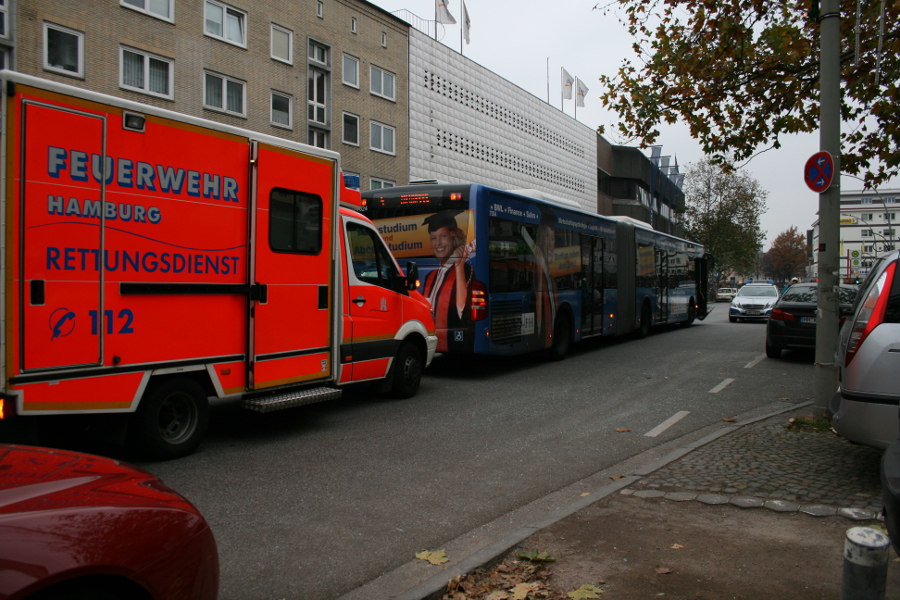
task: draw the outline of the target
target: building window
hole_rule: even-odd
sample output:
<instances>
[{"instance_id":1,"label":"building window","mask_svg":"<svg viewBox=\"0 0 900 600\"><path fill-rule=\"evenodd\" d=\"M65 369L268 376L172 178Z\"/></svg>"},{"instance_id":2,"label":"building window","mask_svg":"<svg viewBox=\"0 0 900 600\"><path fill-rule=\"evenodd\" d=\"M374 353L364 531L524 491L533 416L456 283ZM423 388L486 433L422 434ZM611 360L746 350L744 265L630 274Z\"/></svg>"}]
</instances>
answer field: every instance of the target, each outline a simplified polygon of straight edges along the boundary
<instances>
[{"instance_id":1,"label":"building window","mask_svg":"<svg viewBox=\"0 0 900 600\"><path fill-rule=\"evenodd\" d=\"M310 40L309 45L309 51L308 56L310 61L326 66L329 66L329 48L326 46Z\"/></svg>"},{"instance_id":2,"label":"building window","mask_svg":"<svg viewBox=\"0 0 900 600\"><path fill-rule=\"evenodd\" d=\"M308 71L308 120L323 125L327 123L327 81L328 77L326 72L316 69L310 68Z\"/></svg>"},{"instance_id":3,"label":"building window","mask_svg":"<svg viewBox=\"0 0 900 600\"><path fill-rule=\"evenodd\" d=\"M209 73L204 73L204 106L210 108L238 115L244 116L245 96L245 83L233 79Z\"/></svg>"},{"instance_id":4,"label":"building window","mask_svg":"<svg viewBox=\"0 0 900 600\"><path fill-rule=\"evenodd\" d=\"M342 141L347 144L359 146L359 116L348 113L343 113L343 120Z\"/></svg>"},{"instance_id":5,"label":"building window","mask_svg":"<svg viewBox=\"0 0 900 600\"><path fill-rule=\"evenodd\" d=\"M893 237L895 233L895 230L891 228L892 229L884 229L882 233L883 233L883 235L889 238Z\"/></svg>"},{"instance_id":6,"label":"building window","mask_svg":"<svg viewBox=\"0 0 900 600\"><path fill-rule=\"evenodd\" d=\"M205 0L205 33L210 36L246 48L246 28L247 14L212 0Z\"/></svg>"},{"instance_id":7,"label":"building window","mask_svg":"<svg viewBox=\"0 0 900 600\"><path fill-rule=\"evenodd\" d=\"M869 253L874 252L874 245L863 245L862 248L863 248L863 252Z\"/></svg>"},{"instance_id":8,"label":"building window","mask_svg":"<svg viewBox=\"0 0 900 600\"><path fill-rule=\"evenodd\" d=\"M293 33L289 30L274 24L271 25L271 58L290 64L293 62Z\"/></svg>"},{"instance_id":9,"label":"building window","mask_svg":"<svg viewBox=\"0 0 900 600\"><path fill-rule=\"evenodd\" d=\"M861 215L861 219L865 221L870 222L873 220L873 214L871 213L865 213Z\"/></svg>"},{"instance_id":10,"label":"building window","mask_svg":"<svg viewBox=\"0 0 900 600\"><path fill-rule=\"evenodd\" d=\"M328 148L328 135L327 131L310 127L308 134L308 144L320 148Z\"/></svg>"},{"instance_id":11,"label":"building window","mask_svg":"<svg viewBox=\"0 0 900 600\"><path fill-rule=\"evenodd\" d=\"M359 31L357 29L358 25L357 20L355 17L351 17L351 25L350 30L351 28L351 33L355 34Z\"/></svg>"},{"instance_id":12,"label":"building window","mask_svg":"<svg viewBox=\"0 0 900 600\"><path fill-rule=\"evenodd\" d=\"M884 213L884 220L888 221L893 220L895 220L896 217L896 213Z\"/></svg>"},{"instance_id":13,"label":"building window","mask_svg":"<svg viewBox=\"0 0 900 600\"><path fill-rule=\"evenodd\" d=\"M370 90L373 95L379 96L393 101L395 97L395 77L393 74L374 66L370 67Z\"/></svg>"},{"instance_id":14,"label":"building window","mask_svg":"<svg viewBox=\"0 0 900 600\"><path fill-rule=\"evenodd\" d=\"M120 0L121 5L147 14L156 17L169 21L173 21L173 4L174 0Z\"/></svg>"},{"instance_id":15,"label":"building window","mask_svg":"<svg viewBox=\"0 0 900 600\"><path fill-rule=\"evenodd\" d=\"M318 1L317 2L317 17L322 18L324 17L324 7L323 2L320 0Z\"/></svg>"},{"instance_id":16,"label":"building window","mask_svg":"<svg viewBox=\"0 0 900 600\"><path fill-rule=\"evenodd\" d=\"M166 98L172 99L172 76L173 72L172 61L153 55L131 49L121 48L120 65L120 85L124 88Z\"/></svg>"},{"instance_id":17,"label":"building window","mask_svg":"<svg viewBox=\"0 0 900 600\"><path fill-rule=\"evenodd\" d=\"M44 69L74 76L83 77L84 49L84 34L73 30L49 23L44 23Z\"/></svg>"},{"instance_id":18,"label":"building window","mask_svg":"<svg viewBox=\"0 0 900 600\"><path fill-rule=\"evenodd\" d=\"M359 60L353 56L343 55L343 68L342 73L343 83L352 87L359 88Z\"/></svg>"},{"instance_id":19,"label":"building window","mask_svg":"<svg viewBox=\"0 0 900 600\"><path fill-rule=\"evenodd\" d=\"M381 43L382 47L387 47L387 36L386 32L382 32L381 39L382 39Z\"/></svg>"},{"instance_id":20,"label":"building window","mask_svg":"<svg viewBox=\"0 0 900 600\"><path fill-rule=\"evenodd\" d=\"M394 142L395 132L395 128L376 122L372 122L370 128L370 148L373 150L393 155L395 152Z\"/></svg>"},{"instance_id":21,"label":"building window","mask_svg":"<svg viewBox=\"0 0 900 600\"><path fill-rule=\"evenodd\" d=\"M292 128L292 98L288 95L272 92L271 99L271 121L273 125L289 128Z\"/></svg>"},{"instance_id":22,"label":"building window","mask_svg":"<svg viewBox=\"0 0 900 600\"><path fill-rule=\"evenodd\" d=\"M7 38L9 34L8 29L8 8L6 0L0 0L0 37ZM3 68L5 68L5 59L3 63Z\"/></svg>"},{"instance_id":23,"label":"building window","mask_svg":"<svg viewBox=\"0 0 900 600\"><path fill-rule=\"evenodd\" d=\"M370 189L373 190L381 189L385 188L394 187L396 183L389 181L372 178L370 181Z\"/></svg>"},{"instance_id":24,"label":"building window","mask_svg":"<svg viewBox=\"0 0 900 600\"><path fill-rule=\"evenodd\" d=\"M872 230L870 229L862 229L860 233L861 237L871 237L872 235Z\"/></svg>"}]
</instances>

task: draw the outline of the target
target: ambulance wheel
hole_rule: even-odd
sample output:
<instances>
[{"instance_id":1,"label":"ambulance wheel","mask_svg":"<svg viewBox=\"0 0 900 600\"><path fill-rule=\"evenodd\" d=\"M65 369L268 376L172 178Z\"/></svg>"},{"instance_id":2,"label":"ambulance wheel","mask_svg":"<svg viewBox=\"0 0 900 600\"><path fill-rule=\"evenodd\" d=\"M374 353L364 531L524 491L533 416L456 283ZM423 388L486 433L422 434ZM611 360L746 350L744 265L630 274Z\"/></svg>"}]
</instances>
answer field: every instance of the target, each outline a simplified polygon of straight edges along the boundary
<instances>
[{"instance_id":1,"label":"ambulance wheel","mask_svg":"<svg viewBox=\"0 0 900 600\"><path fill-rule=\"evenodd\" d=\"M392 397L400 399L412 398L417 392L421 381L423 370L423 362L421 353L414 343L407 341L400 346L394 362L391 392Z\"/></svg>"},{"instance_id":2,"label":"ambulance wheel","mask_svg":"<svg viewBox=\"0 0 900 600\"><path fill-rule=\"evenodd\" d=\"M207 429L209 418L209 406L207 396L201 386L191 378L164 379L148 387L133 418L133 425L130 431L131 442L139 452L153 459L166 460L187 456L196 450Z\"/></svg>"},{"instance_id":3,"label":"ambulance wheel","mask_svg":"<svg viewBox=\"0 0 900 600\"><path fill-rule=\"evenodd\" d=\"M554 328L552 343L548 351L548 356L551 360L558 361L564 359L568 353L571 344L572 336L570 321L567 313L563 312L557 316Z\"/></svg>"}]
</instances>

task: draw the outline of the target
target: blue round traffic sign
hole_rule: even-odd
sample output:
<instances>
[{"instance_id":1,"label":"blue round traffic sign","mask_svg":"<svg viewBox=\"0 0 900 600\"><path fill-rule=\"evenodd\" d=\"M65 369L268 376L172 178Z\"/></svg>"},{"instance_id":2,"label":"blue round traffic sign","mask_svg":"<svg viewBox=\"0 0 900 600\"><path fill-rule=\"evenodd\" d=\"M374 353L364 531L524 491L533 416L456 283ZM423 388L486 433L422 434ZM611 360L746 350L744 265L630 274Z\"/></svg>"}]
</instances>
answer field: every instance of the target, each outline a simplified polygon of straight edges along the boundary
<instances>
[{"instance_id":1,"label":"blue round traffic sign","mask_svg":"<svg viewBox=\"0 0 900 600\"><path fill-rule=\"evenodd\" d=\"M804 175L804 179L807 185L813 192L820 193L824 192L831 185L834 175L834 160L830 153L826 151L822 151L815 154L809 158L805 166Z\"/></svg>"}]
</instances>

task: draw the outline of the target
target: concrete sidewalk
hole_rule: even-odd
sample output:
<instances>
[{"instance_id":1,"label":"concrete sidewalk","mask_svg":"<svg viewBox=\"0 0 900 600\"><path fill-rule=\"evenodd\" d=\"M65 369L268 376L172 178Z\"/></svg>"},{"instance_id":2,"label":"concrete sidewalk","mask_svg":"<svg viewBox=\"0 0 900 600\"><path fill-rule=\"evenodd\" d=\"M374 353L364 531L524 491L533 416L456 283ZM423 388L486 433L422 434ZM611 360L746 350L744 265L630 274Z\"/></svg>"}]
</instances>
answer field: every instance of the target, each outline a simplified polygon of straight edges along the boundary
<instances>
[{"instance_id":1,"label":"concrete sidewalk","mask_svg":"<svg viewBox=\"0 0 900 600\"><path fill-rule=\"evenodd\" d=\"M416 560L342 597L346 600L381 598L419 600L441 597L449 579L507 559L515 559L518 550L547 552L556 559L550 581L556 594L587 584L596 585L609 598L697 598L840 597L844 533L855 525L880 525L881 489L879 474L881 451L851 444L833 433L788 429L790 417L803 415L809 403L792 405L726 425L641 464L625 464L565 490L505 523L494 523L447 545L448 563L438 566ZM887 597L900 597L900 569L892 550Z\"/></svg>"}]
</instances>

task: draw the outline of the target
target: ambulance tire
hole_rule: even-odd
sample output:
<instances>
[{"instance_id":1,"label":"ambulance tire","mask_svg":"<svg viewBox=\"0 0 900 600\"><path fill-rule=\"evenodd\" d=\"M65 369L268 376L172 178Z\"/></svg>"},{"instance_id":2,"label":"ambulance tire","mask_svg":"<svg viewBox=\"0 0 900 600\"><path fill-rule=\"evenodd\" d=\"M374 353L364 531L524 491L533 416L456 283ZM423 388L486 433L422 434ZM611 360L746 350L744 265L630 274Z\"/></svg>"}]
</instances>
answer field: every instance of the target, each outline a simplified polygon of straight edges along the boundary
<instances>
[{"instance_id":1,"label":"ambulance tire","mask_svg":"<svg viewBox=\"0 0 900 600\"><path fill-rule=\"evenodd\" d=\"M196 450L207 430L209 419L209 405L207 396L200 384L191 378L181 377L170 379L164 379L150 385L142 398L138 410L133 416L133 421L129 433L130 441L138 452L153 459L168 460L187 456Z\"/></svg>"},{"instance_id":2,"label":"ambulance tire","mask_svg":"<svg viewBox=\"0 0 900 600\"><path fill-rule=\"evenodd\" d=\"M423 361L421 352L413 342L407 341L402 343L394 360L392 382L390 396L399 399L406 399L415 396L419 388L423 371Z\"/></svg>"}]
</instances>

